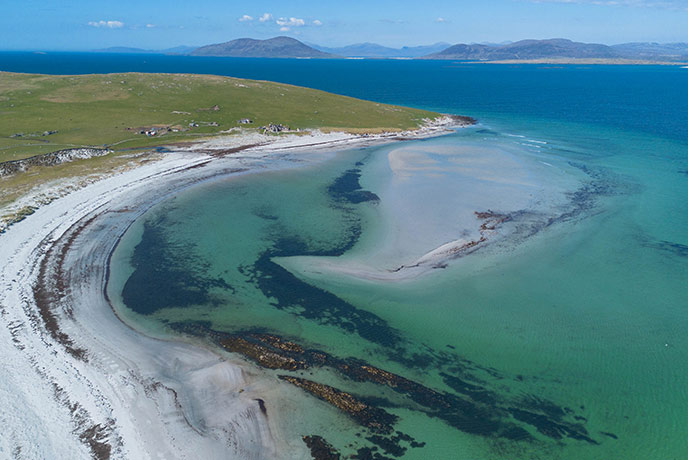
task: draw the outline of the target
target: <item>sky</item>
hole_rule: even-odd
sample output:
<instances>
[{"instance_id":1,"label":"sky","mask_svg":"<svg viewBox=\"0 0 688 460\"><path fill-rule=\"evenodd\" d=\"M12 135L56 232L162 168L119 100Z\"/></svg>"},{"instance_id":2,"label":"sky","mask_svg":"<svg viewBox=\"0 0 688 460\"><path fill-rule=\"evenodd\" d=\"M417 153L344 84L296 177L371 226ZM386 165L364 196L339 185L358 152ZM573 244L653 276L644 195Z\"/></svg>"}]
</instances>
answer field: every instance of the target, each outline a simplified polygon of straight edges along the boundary
<instances>
[{"instance_id":1,"label":"sky","mask_svg":"<svg viewBox=\"0 0 688 460\"><path fill-rule=\"evenodd\" d=\"M636 41L667 42L688 42L688 0L412 0L353 0L332 2L327 0L236 1L232 0L159 1L125 0L1 0L3 13L0 17L0 50L88 50L116 46L161 49L182 45L197 46L245 37L262 39L282 35L325 46L341 46L354 43L372 42L395 47L437 43L499 43L529 38L567 38L578 41L611 44Z\"/></svg>"}]
</instances>

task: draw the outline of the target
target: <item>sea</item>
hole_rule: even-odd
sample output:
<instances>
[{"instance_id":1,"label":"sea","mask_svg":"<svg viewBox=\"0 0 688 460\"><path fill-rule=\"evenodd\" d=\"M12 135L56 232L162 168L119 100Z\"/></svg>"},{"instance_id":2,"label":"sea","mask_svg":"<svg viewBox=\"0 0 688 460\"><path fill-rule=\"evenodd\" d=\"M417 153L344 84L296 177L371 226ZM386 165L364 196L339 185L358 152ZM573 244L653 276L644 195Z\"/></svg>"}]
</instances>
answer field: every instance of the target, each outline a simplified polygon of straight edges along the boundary
<instances>
[{"instance_id":1,"label":"sea","mask_svg":"<svg viewBox=\"0 0 688 460\"><path fill-rule=\"evenodd\" d=\"M112 258L110 294L125 321L147 333L194 340L249 360L252 377L277 389L261 404L276 418L292 451L284 451L285 459L303 451L303 440L324 440L344 458L407 459L688 459L688 90L688 70L677 66L499 65L453 61L243 59L151 55L2 52L0 71L56 74L127 72L203 73L284 82L370 100L474 117L479 123L441 137L338 151L291 153L278 157L275 165L198 184L152 207L123 237ZM417 274L412 267L437 248L458 241L465 248ZM483 235L487 242L465 246ZM264 359L271 353L281 357L276 362Z\"/></svg>"}]
</instances>

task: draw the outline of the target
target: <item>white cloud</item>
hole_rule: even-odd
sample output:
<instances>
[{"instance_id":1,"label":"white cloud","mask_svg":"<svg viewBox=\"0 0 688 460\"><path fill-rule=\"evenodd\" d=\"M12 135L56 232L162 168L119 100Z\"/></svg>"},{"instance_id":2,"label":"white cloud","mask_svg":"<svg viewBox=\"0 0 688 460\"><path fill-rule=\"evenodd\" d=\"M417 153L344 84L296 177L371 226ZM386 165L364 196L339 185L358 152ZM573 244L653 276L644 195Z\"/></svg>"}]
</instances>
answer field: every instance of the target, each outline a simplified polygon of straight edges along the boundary
<instances>
[{"instance_id":1,"label":"white cloud","mask_svg":"<svg viewBox=\"0 0 688 460\"><path fill-rule=\"evenodd\" d=\"M146 28L153 28L157 26L154 24L146 24Z\"/></svg>"},{"instance_id":2,"label":"white cloud","mask_svg":"<svg viewBox=\"0 0 688 460\"><path fill-rule=\"evenodd\" d=\"M282 17L276 20L277 25L279 25L283 27L300 27L305 25L305 21L302 19L293 17L287 18L289 19L285 18Z\"/></svg>"},{"instance_id":3,"label":"white cloud","mask_svg":"<svg viewBox=\"0 0 688 460\"><path fill-rule=\"evenodd\" d=\"M88 22L88 25L93 27L97 27L118 28L122 28L124 25L124 23L120 21L113 20L103 21L105 20L102 20L98 21L92 21Z\"/></svg>"},{"instance_id":4,"label":"white cloud","mask_svg":"<svg viewBox=\"0 0 688 460\"><path fill-rule=\"evenodd\" d=\"M272 14L268 13L264 13L259 19L260 22L264 22L271 21L273 18Z\"/></svg>"},{"instance_id":5,"label":"white cloud","mask_svg":"<svg viewBox=\"0 0 688 460\"><path fill-rule=\"evenodd\" d=\"M240 23L241 22L249 22L254 20L255 19L251 16L247 15L243 15L242 17L238 19Z\"/></svg>"},{"instance_id":6,"label":"white cloud","mask_svg":"<svg viewBox=\"0 0 688 460\"><path fill-rule=\"evenodd\" d=\"M449 22L446 18L442 17L438 17L435 21L437 23L445 23Z\"/></svg>"},{"instance_id":7,"label":"white cloud","mask_svg":"<svg viewBox=\"0 0 688 460\"><path fill-rule=\"evenodd\" d=\"M319 20L317 19L313 21L313 25L317 26L321 26L323 23Z\"/></svg>"},{"instance_id":8,"label":"white cloud","mask_svg":"<svg viewBox=\"0 0 688 460\"><path fill-rule=\"evenodd\" d=\"M279 30L283 32L286 32L290 30L290 28L285 26L284 26L279 29Z\"/></svg>"}]
</instances>

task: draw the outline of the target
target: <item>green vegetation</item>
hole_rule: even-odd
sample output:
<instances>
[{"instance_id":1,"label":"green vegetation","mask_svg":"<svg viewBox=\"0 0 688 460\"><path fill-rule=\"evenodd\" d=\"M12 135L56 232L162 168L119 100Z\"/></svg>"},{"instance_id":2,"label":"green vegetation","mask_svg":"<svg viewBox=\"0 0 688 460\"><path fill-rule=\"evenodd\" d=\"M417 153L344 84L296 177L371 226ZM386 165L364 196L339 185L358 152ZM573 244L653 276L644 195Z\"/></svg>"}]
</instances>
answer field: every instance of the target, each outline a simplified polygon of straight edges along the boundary
<instances>
[{"instance_id":1,"label":"green vegetation","mask_svg":"<svg viewBox=\"0 0 688 460\"><path fill-rule=\"evenodd\" d=\"M66 187L73 189L98 178L116 171L121 171L132 168L149 161L153 161L159 158L159 154L123 152L117 152L105 156L82 159L47 167L33 167L22 173L0 177L0 228L2 228L2 223L14 220L16 210L8 211L2 208L8 207L21 197L30 194L32 190L45 190L45 193L37 194L37 204L43 204L55 198L57 191L47 192L50 187L58 188L63 179L71 178L75 186L67 184Z\"/></svg>"},{"instance_id":2,"label":"green vegetation","mask_svg":"<svg viewBox=\"0 0 688 460\"><path fill-rule=\"evenodd\" d=\"M36 207L32 206L26 206L6 216L3 216L6 226L9 226L21 221L35 212ZM3 228L0 228L0 233L4 232Z\"/></svg>"},{"instance_id":3,"label":"green vegetation","mask_svg":"<svg viewBox=\"0 0 688 460\"><path fill-rule=\"evenodd\" d=\"M0 73L0 162L18 159L62 149L87 146L94 147L106 146L118 150L149 147L196 140L241 126L252 130L271 123L288 125L291 129L320 129L362 132L398 131L417 127L423 119L437 117L436 113L375 103L284 84L206 75L166 74L140 74L136 73L74 76L55 76ZM151 138L138 132L155 127L161 131ZM238 121L245 118L252 119L252 124L240 125Z\"/></svg>"}]
</instances>

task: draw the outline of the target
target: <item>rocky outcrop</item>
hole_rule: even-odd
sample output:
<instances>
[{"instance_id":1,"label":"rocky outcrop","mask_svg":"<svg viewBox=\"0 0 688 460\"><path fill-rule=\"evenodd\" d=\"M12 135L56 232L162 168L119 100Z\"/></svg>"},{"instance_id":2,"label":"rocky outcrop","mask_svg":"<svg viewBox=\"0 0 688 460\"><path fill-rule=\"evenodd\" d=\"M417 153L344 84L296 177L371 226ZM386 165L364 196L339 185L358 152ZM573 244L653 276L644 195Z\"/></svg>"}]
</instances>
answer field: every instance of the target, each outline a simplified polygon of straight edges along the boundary
<instances>
[{"instance_id":1,"label":"rocky outcrop","mask_svg":"<svg viewBox=\"0 0 688 460\"><path fill-rule=\"evenodd\" d=\"M454 123L455 124L459 126L471 126L477 124L477 120L475 118L467 116L457 115L448 115L448 116Z\"/></svg>"},{"instance_id":2,"label":"rocky outcrop","mask_svg":"<svg viewBox=\"0 0 688 460\"><path fill-rule=\"evenodd\" d=\"M9 161L0 163L0 177L6 176L25 171L31 167L38 166L53 166L80 159L85 159L102 156L113 152L109 149L85 148L77 148L75 149L66 149L18 160Z\"/></svg>"}]
</instances>

